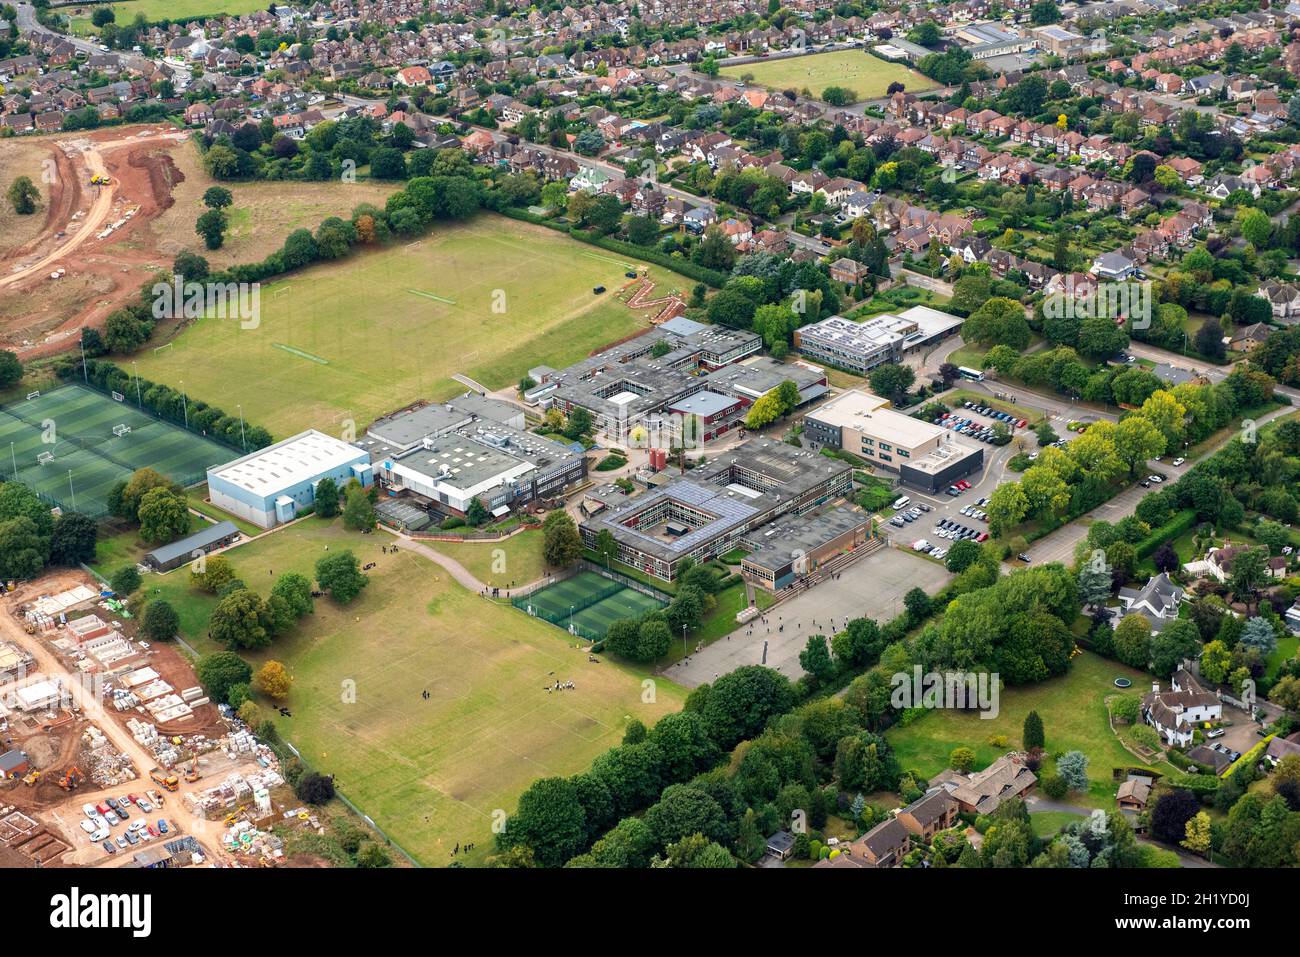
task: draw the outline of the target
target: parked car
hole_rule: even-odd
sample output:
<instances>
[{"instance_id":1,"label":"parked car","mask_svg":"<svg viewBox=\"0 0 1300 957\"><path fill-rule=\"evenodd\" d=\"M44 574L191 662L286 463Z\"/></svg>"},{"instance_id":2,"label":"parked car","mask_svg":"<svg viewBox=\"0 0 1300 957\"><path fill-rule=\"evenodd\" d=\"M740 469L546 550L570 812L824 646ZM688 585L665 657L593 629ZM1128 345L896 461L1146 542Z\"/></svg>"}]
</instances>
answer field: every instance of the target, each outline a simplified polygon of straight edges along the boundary
<instances>
[{"instance_id":1,"label":"parked car","mask_svg":"<svg viewBox=\"0 0 1300 957\"><path fill-rule=\"evenodd\" d=\"M126 837L122 835L118 835L115 839L116 844L121 849L125 849L130 846Z\"/></svg>"},{"instance_id":2,"label":"parked car","mask_svg":"<svg viewBox=\"0 0 1300 957\"><path fill-rule=\"evenodd\" d=\"M170 832L168 823L165 819L159 818L157 824L158 832L164 835Z\"/></svg>"},{"instance_id":3,"label":"parked car","mask_svg":"<svg viewBox=\"0 0 1300 957\"><path fill-rule=\"evenodd\" d=\"M129 831L124 835L129 844L133 846L138 844L140 840L136 832Z\"/></svg>"},{"instance_id":4,"label":"parked car","mask_svg":"<svg viewBox=\"0 0 1300 957\"><path fill-rule=\"evenodd\" d=\"M117 848L113 841L107 839L102 842L102 846L108 854L112 855L117 853Z\"/></svg>"},{"instance_id":5,"label":"parked car","mask_svg":"<svg viewBox=\"0 0 1300 957\"><path fill-rule=\"evenodd\" d=\"M1212 740L1224 736L1226 730L1222 728L1216 728L1206 732L1206 738Z\"/></svg>"},{"instance_id":6,"label":"parked car","mask_svg":"<svg viewBox=\"0 0 1300 957\"><path fill-rule=\"evenodd\" d=\"M1176 457L1172 462L1173 467L1178 467L1184 464L1186 460L1184 457Z\"/></svg>"}]
</instances>

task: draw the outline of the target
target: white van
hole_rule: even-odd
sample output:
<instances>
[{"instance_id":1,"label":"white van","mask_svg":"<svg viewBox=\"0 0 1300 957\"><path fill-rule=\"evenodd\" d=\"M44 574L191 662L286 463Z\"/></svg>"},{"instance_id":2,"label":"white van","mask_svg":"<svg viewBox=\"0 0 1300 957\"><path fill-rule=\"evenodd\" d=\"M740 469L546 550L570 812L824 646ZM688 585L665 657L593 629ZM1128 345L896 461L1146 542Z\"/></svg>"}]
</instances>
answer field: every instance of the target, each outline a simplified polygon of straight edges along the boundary
<instances>
[{"instance_id":1,"label":"white van","mask_svg":"<svg viewBox=\"0 0 1300 957\"><path fill-rule=\"evenodd\" d=\"M897 511L908 507L911 502L909 496L901 496L892 505L893 509Z\"/></svg>"}]
</instances>

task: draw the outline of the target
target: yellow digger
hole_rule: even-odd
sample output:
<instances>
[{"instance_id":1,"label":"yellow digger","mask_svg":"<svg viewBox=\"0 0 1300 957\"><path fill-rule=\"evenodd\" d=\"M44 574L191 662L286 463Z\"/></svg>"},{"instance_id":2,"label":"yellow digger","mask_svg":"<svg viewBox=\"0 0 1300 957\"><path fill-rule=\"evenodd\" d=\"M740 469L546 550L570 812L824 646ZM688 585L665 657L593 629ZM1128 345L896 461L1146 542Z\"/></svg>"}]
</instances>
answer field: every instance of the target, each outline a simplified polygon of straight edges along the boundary
<instances>
[{"instance_id":1,"label":"yellow digger","mask_svg":"<svg viewBox=\"0 0 1300 957\"><path fill-rule=\"evenodd\" d=\"M103 174L92 174L90 181L90 185L101 186L105 186L110 185L111 182L108 176Z\"/></svg>"},{"instance_id":2,"label":"yellow digger","mask_svg":"<svg viewBox=\"0 0 1300 957\"><path fill-rule=\"evenodd\" d=\"M41 771L37 770L33 770L22 778L24 784L28 786L35 786L41 775Z\"/></svg>"}]
</instances>

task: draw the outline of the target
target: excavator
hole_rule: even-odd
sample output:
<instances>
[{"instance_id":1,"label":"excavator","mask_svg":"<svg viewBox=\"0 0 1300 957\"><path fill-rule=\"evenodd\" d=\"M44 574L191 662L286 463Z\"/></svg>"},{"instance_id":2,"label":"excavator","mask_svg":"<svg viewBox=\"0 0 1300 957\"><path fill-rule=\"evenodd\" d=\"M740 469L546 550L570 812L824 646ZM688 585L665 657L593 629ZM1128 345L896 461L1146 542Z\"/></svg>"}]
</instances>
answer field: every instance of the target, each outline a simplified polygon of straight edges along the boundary
<instances>
[{"instance_id":1,"label":"excavator","mask_svg":"<svg viewBox=\"0 0 1300 957\"><path fill-rule=\"evenodd\" d=\"M84 782L84 776L78 767L74 765L68 769L58 782L59 787L66 791L71 791L76 789L80 784Z\"/></svg>"},{"instance_id":2,"label":"excavator","mask_svg":"<svg viewBox=\"0 0 1300 957\"><path fill-rule=\"evenodd\" d=\"M197 756L193 756L189 767L185 772L185 780L188 782L198 781L201 777L197 767Z\"/></svg>"},{"instance_id":3,"label":"excavator","mask_svg":"<svg viewBox=\"0 0 1300 957\"><path fill-rule=\"evenodd\" d=\"M33 770L22 778L24 784L30 787L35 785L41 776L41 771L37 770Z\"/></svg>"}]
</instances>

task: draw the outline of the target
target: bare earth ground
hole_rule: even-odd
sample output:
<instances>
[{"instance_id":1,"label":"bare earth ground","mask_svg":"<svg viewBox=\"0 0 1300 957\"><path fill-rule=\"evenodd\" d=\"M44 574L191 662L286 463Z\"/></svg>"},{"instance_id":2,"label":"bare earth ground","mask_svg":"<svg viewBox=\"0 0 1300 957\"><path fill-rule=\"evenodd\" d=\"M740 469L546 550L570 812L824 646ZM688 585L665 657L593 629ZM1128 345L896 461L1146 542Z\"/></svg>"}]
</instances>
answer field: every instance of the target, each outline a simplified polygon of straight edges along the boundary
<instances>
[{"instance_id":1,"label":"bare earth ground","mask_svg":"<svg viewBox=\"0 0 1300 957\"><path fill-rule=\"evenodd\" d=\"M0 140L0 170L25 173L43 188L43 207L35 215L19 218L7 204L0 216L0 346L14 349L26 360L70 348L83 325L101 326L105 318L184 248L200 250L216 268L260 259L281 245L292 228L313 228L328 215L347 215L359 202L382 202L394 186L364 182L345 186L337 183L270 183L226 184L235 197L227 243L219 252L204 252L192 225L203 209L202 195L214 182L203 169L198 150L185 133L163 124ZM44 162L53 160L56 173L53 184L43 183ZM107 187L90 186L90 177L100 171L112 179ZM98 238L106 224L121 223L107 238ZM56 280L50 275L62 267L66 273Z\"/></svg>"}]
</instances>

